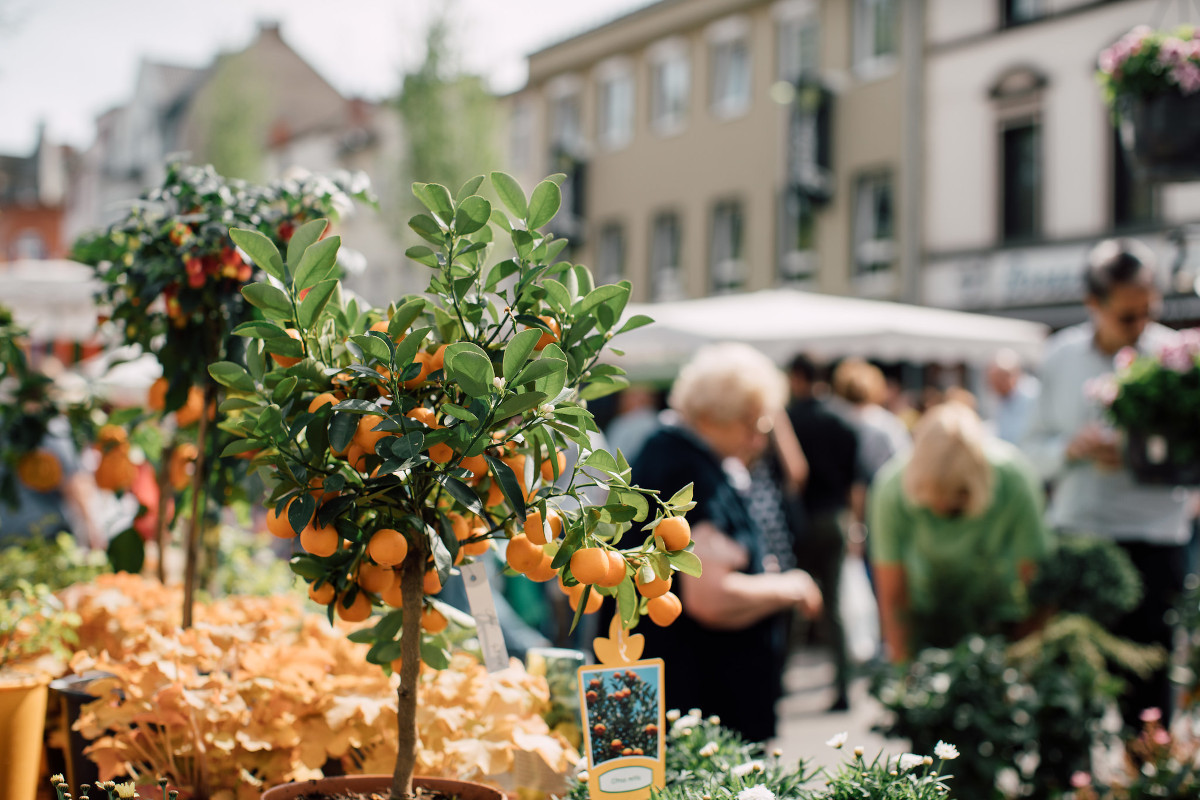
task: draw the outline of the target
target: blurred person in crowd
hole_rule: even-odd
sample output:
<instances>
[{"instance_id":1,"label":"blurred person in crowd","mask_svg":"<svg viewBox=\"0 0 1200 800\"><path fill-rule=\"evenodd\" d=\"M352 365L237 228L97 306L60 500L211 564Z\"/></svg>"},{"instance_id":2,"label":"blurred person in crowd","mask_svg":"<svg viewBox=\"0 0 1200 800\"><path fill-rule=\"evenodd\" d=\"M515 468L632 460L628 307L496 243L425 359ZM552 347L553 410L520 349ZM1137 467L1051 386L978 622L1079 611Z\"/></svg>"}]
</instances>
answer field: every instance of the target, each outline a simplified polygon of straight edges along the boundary
<instances>
[{"instance_id":1,"label":"blurred person in crowd","mask_svg":"<svg viewBox=\"0 0 1200 800\"><path fill-rule=\"evenodd\" d=\"M83 468L66 418L56 417L50 420L39 447L49 452L57 459L62 475L57 487L46 491L39 491L24 485L20 480L16 482L17 504L14 509L0 499L0 544L11 544L32 538L50 538L63 531L71 532L81 547L103 550L107 547L108 536L96 520L95 505L96 489L89 471Z\"/></svg>"},{"instance_id":2,"label":"blurred person in crowd","mask_svg":"<svg viewBox=\"0 0 1200 800\"><path fill-rule=\"evenodd\" d=\"M859 435L859 459L868 483L879 469L893 456L907 449L911 442L911 437L904 423L880 405L886 394L886 381L880 368L862 360L852 358L844 360L838 365L833 374L833 389L836 399L832 406L857 428Z\"/></svg>"},{"instance_id":3,"label":"blurred person in crowd","mask_svg":"<svg viewBox=\"0 0 1200 800\"><path fill-rule=\"evenodd\" d=\"M610 450L614 455L619 449L630 465L636 460L645 442L659 426L658 402L657 393L649 387L632 385L620 393L617 398L617 413L604 431Z\"/></svg>"},{"instance_id":4,"label":"blurred person in crowd","mask_svg":"<svg viewBox=\"0 0 1200 800\"><path fill-rule=\"evenodd\" d=\"M1028 616L1023 592L1049 545L1042 519L1043 497L1035 470L1015 447L990 436L973 410L957 402L945 402L928 411L916 427L911 450L892 459L879 473L869 495L870 556L873 563L882 632L889 659L904 664L924 646L949 647L967 633L982 632L986 621L1015 625Z\"/></svg>"},{"instance_id":5,"label":"blurred person in crowd","mask_svg":"<svg viewBox=\"0 0 1200 800\"><path fill-rule=\"evenodd\" d=\"M1104 422L1102 406L1084 391L1088 382L1114 373L1114 356L1125 347L1154 353L1173 336L1170 330L1153 322L1161 303L1153 254L1144 244L1130 239L1110 239L1097 244L1089 253L1083 275L1088 321L1056 333L1049 341L1040 372L1041 392L1024 446L1045 479L1053 484L1048 520L1054 531L1093 534L1113 540L1128 554L1144 581L1144 595L1141 604L1116 625L1115 633L1141 643L1158 644L1171 651L1174 631L1165 618L1184 582L1189 534L1186 494L1171 487L1139 485L1124 465L1119 434ZM1129 674L1121 705L1126 725L1140 726L1138 714L1151 706L1161 710L1168 725L1173 706L1166 666L1145 680Z\"/></svg>"},{"instance_id":6,"label":"blurred person in crowd","mask_svg":"<svg viewBox=\"0 0 1200 800\"><path fill-rule=\"evenodd\" d=\"M888 377L886 384L886 398L883 406L900 420L910 432L920 417L920 412L916 407L910 393L903 388L901 383L897 378Z\"/></svg>"},{"instance_id":7,"label":"blurred person in crowd","mask_svg":"<svg viewBox=\"0 0 1200 800\"><path fill-rule=\"evenodd\" d=\"M951 402L963 405L978 413L978 401L976 397L972 392L961 386L953 385L947 388L943 395L943 402L949 403Z\"/></svg>"},{"instance_id":8,"label":"blurred person in crowd","mask_svg":"<svg viewBox=\"0 0 1200 800\"><path fill-rule=\"evenodd\" d=\"M850 672L845 630L839 602L841 573L851 526L850 510L853 496L863 490L858 455L859 437L854 427L814 396L818 370L812 360L803 353L792 359L789 371L791 398L787 413L799 445L807 459L808 473L803 494L806 528L796 544L797 563L813 575L824 597L824 609L821 619L835 662L835 697L832 710L840 711L849 709L848 685Z\"/></svg>"},{"instance_id":9,"label":"blurred person in crowd","mask_svg":"<svg viewBox=\"0 0 1200 800\"><path fill-rule=\"evenodd\" d=\"M987 398L988 416L996 435L1004 441L1020 445L1026 435L1035 410L1041 385L1036 378L1024 371L1019 356L1010 349L1003 349L996 353L989 363L985 376L989 394Z\"/></svg>"},{"instance_id":10,"label":"blurred person in crowd","mask_svg":"<svg viewBox=\"0 0 1200 800\"><path fill-rule=\"evenodd\" d=\"M705 346L682 369L670 393L669 405L678 415L678 422L659 429L647 442L633 468L633 482L668 497L691 482L696 506L688 513L695 553L704 563L702 578L676 573L672 591L679 596L684 611L671 627L642 626L648 657L661 656L688 667L674 672L666 688L669 707L699 707L754 742L767 740L776 734L775 704L781 695L788 626L795 610L812 617L821 609L821 593L807 572L778 569L780 553L771 553L744 495L746 468L763 453L776 417L786 398L786 382L775 366L760 352L740 343Z\"/></svg>"}]
</instances>

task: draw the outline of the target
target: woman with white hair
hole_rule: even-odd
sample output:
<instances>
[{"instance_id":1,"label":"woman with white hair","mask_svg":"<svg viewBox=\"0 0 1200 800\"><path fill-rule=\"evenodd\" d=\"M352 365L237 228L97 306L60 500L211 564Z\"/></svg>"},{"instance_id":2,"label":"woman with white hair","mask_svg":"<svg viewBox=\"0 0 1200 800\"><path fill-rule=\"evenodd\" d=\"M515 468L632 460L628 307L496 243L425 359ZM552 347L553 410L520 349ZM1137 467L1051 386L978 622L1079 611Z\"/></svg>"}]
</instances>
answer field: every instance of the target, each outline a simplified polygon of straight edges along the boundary
<instances>
[{"instance_id":1,"label":"woman with white hair","mask_svg":"<svg viewBox=\"0 0 1200 800\"><path fill-rule=\"evenodd\" d=\"M873 563L884 643L893 662L905 662L923 646L951 646L965 633L980 632L987 624L1015 624L1029 616L1023 592L1048 547L1048 536L1042 520L1043 494L1033 468L1013 446L989 436L973 409L951 401L931 409L916 426L911 453L896 457L881 469L869 497L870 556Z\"/></svg>"},{"instance_id":2,"label":"woman with white hair","mask_svg":"<svg viewBox=\"0 0 1200 800\"><path fill-rule=\"evenodd\" d=\"M677 573L673 590L679 597L684 611L671 627L644 626L647 656L663 656L671 667L666 700L671 708L699 708L756 742L775 736L775 702L780 698L789 619L797 608L811 617L821 609L820 592L808 574L798 569L780 570L749 507L743 490L748 466L766 450L774 424L784 417L787 384L781 372L763 355L747 345L725 344L706 347L682 368L668 400L679 421L661 429L648 440L633 467L633 482L669 497L691 482L696 506L688 513L695 553L703 563L703 576L694 578Z\"/></svg>"}]
</instances>

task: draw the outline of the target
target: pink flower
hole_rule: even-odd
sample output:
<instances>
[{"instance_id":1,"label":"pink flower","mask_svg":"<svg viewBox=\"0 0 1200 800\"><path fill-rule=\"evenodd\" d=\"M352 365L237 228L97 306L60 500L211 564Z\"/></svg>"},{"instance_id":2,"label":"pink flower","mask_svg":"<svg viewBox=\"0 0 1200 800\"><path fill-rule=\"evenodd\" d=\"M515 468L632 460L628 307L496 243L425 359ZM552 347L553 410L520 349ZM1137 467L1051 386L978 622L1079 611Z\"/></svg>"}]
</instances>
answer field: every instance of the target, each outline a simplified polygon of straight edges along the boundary
<instances>
[{"instance_id":1,"label":"pink flower","mask_svg":"<svg viewBox=\"0 0 1200 800\"><path fill-rule=\"evenodd\" d=\"M1160 727L1155 730L1152 736L1152 739L1154 743L1160 746L1165 746L1170 744L1171 740L1170 734L1165 729Z\"/></svg>"},{"instance_id":2,"label":"pink flower","mask_svg":"<svg viewBox=\"0 0 1200 800\"><path fill-rule=\"evenodd\" d=\"M1118 352L1114 358L1114 366L1119 371L1125 371L1135 362L1138 356L1138 351L1132 347L1124 347Z\"/></svg>"},{"instance_id":3,"label":"pink flower","mask_svg":"<svg viewBox=\"0 0 1200 800\"><path fill-rule=\"evenodd\" d=\"M1171 79L1178 84L1182 92L1187 96L1200 90L1200 66L1191 61L1183 61L1173 68L1169 74Z\"/></svg>"},{"instance_id":4,"label":"pink flower","mask_svg":"<svg viewBox=\"0 0 1200 800\"><path fill-rule=\"evenodd\" d=\"M1087 381L1084 386L1085 396L1097 403L1104 406L1111 406L1118 396L1118 387L1113 375L1108 374L1095 377Z\"/></svg>"},{"instance_id":5,"label":"pink flower","mask_svg":"<svg viewBox=\"0 0 1200 800\"><path fill-rule=\"evenodd\" d=\"M1090 786L1092 782L1090 774L1082 771L1076 771L1071 775L1070 782L1071 786L1076 789L1081 789Z\"/></svg>"},{"instance_id":6,"label":"pink flower","mask_svg":"<svg viewBox=\"0 0 1200 800\"><path fill-rule=\"evenodd\" d=\"M1156 707L1145 708L1140 714L1139 719L1144 723L1156 723L1162 720L1162 713L1160 709Z\"/></svg>"},{"instance_id":7,"label":"pink flower","mask_svg":"<svg viewBox=\"0 0 1200 800\"><path fill-rule=\"evenodd\" d=\"M1181 373L1188 372L1196 366L1196 358L1183 343L1174 343L1163 348L1160 354L1160 359L1164 368Z\"/></svg>"},{"instance_id":8,"label":"pink flower","mask_svg":"<svg viewBox=\"0 0 1200 800\"><path fill-rule=\"evenodd\" d=\"M1158 57L1160 62L1165 66L1170 67L1184 61L1190 53L1190 47L1185 46L1184 42L1180 39L1173 37L1168 37L1161 42Z\"/></svg>"}]
</instances>

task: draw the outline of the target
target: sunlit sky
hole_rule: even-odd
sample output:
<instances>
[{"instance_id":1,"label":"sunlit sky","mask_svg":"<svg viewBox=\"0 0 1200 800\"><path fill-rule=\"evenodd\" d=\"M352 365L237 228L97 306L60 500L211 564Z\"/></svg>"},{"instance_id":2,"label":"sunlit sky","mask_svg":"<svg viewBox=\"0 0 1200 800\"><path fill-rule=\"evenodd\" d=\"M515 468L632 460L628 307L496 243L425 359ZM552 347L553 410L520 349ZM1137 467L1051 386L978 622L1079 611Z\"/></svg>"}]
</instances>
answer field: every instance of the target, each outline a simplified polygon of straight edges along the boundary
<instances>
[{"instance_id":1,"label":"sunlit sky","mask_svg":"<svg viewBox=\"0 0 1200 800\"><path fill-rule=\"evenodd\" d=\"M650 2L641 0L263 0L0 0L0 154L24 154L32 150L39 121L45 121L50 138L82 147L92 141L94 117L106 109L129 100L141 58L193 67L205 66L218 52L239 50L253 39L260 21L278 20L284 39L344 94L377 99L396 92L403 71L419 63L423 53L423 33L436 7L448 5L458 34L457 48L464 67L486 76L496 91L511 91L524 83L524 55Z\"/></svg>"}]
</instances>

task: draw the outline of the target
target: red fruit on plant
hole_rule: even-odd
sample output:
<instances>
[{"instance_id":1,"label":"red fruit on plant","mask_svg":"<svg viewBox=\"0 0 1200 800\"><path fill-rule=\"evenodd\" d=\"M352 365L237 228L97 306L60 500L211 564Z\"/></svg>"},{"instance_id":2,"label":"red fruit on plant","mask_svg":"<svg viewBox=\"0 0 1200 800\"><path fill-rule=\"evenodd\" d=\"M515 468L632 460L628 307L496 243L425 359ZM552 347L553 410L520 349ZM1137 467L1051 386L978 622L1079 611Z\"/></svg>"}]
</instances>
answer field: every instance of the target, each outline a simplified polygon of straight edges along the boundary
<instances>
[{"instance_id":1,"label":"red fruit on plant","mask_svg":"<svg viewBox=\"0 0 1200 800\"><path fill-rule=\"evenodd\" d=\"M593 732L597 735L601 735L605 733L607 729L603 723L596 723L593 728Z\"/></svg>"},{"instance_id":2,"label":"red fruit on plant","mask_svg":"<svg viewBox=\"0 0 1200 800\"><path fill-rule=\"evenodd\" d=\"M599 688L602 682L598 679L591 679L589 682L589 687L593 689Z\"/></svg>"},{"instance_id":3,"label":"red fruit on plant","mask_svg":"<svg viewBox=\"0 0 1200 800\"><path fill-rule=\"evenodd\" d=\"M291 239L295 229L293 225L289 222L284 222L279 225L278 232L280 240L287 244Z\"/></svg>"},{"instance_id":4,"label":"red fruit on plant","mask_svg":"<svg viewBox=\"0 0 1200 800\"><path fill-rule=\"evenodd\" d=\"M658 730L657 725L652 723L645 726L644 730L646 734L653 735L657 735Z\"/></svg>"},{"instance_id":5,"label":"red fruit on plant","mask_svg":"<svg viewBox=\"0 0 1200 800\"><path fill-rule=\"evenodd\" d=\"M633 755L643 755L644 753L642 749L643 748L634 748L632 752Z\"/></svg>"},{"instance_id":6,"label":"red fruit on plant","mask_svg":"<svg viewBox=\"0 0 1200 800\"><path fill-rule=\"evenodd\" d=\"M627 756L629 756L633 754L633 750L630 748L624 748L622 751L622 755Z\"/></svg>"},{"instance_id":7,"label":"red fruit on plant","mask_svg":"<svg viewBox=\"0 0 1200 800\"><path fill-rule=\"evenodd\" d=\"M585 696L587 701L589 704L597 702L598 698L598 694L593 690L587 691Z\"/></svg>"},{"instance_id":8,"label":"red fruit on plant","mask_svg":"<svg viewBox=\"0 0 1200 800\"><path fill-rule=\"evenodd\" d=\"M610 747L614 750L618 750L622 749L623 745L622 741L619 739L613 739L610 744Z\"/></svg>"}]
</instances>

